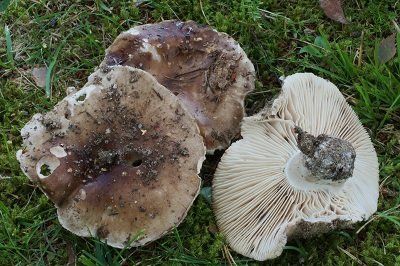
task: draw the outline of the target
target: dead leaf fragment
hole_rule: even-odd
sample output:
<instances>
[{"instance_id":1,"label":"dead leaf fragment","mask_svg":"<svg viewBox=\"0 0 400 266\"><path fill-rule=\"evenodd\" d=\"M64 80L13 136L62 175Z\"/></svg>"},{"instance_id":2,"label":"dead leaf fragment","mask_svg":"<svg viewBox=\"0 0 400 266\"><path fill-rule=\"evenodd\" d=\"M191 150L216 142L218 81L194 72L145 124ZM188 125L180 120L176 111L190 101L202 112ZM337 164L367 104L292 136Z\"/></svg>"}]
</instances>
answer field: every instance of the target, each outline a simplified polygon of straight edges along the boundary
<instances>
[{"instance_id":1,"label":"dead leaf fragment","mask_svg":"<svg viewBox=\"0 0 400 266\"><path fill-rule=\"evenodd\" d=\"M379 63L382 64L386 63L387 62L391 59L393 58L396 53L396 33L394 33L389 36L381 41L380 46L379 44L378 55Z\"/></svg>"},{"instance_id":2,"label":"dead leaf fragment","mask_svg":"<svg viewBox=\"0 0 400 266\"><path fill-rule=\"evenodd\" d=\"M212 224L214 223L210 224L209 223L208 230L209 232L213 234L219 233L217 232L219 231L217 226L215 225L217 224Z\"/></svg>"},{"instance_id":3,"label":"dead leaf fragment","mask_svg":"<svg viewBox=\"0 0 400 266\"><path fill-rule=\"evenodd\" d=\"M46 81L46 75L48 70L47 67L36 67L32 69L32 75L33 79L38 87L43 88L45 87Z\"/></svg>"},{"instance_id":4,"label":"dead leaf fragment","mask_svg":"<svg viewBox=\"0 0 400 266\"><path fill-rule=\"evenodd\" d=\"M66 244L66 252L68 256L68 259L67 266L72 266L76 265L76 254L75 254L73 246L71 242L67 241Z\"/></svg>"},{"instance_id":5,"label":"dead leaf fragment","mask_svg":"<svg viewBox=\"0 0 400 266\"><path fill-rule=\"evenodd\" d=\"M334 20L343 24L347 24L349 23L345 16L343 11L342 6L341 0L320 0L320 5L324 12L326 16L333 20Z\"/></svg>"}]
</instances>

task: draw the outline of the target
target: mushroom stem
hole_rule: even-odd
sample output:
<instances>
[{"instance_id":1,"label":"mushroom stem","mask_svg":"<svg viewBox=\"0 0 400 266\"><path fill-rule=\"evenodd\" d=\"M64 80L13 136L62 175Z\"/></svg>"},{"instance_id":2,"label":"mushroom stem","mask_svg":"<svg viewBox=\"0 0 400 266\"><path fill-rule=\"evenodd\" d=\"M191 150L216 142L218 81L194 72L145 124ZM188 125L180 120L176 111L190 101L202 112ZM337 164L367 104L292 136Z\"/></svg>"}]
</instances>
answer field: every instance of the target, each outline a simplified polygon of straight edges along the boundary
<instances>
[{"instance_id":1,"label":"mushroom stem","mask_svg":"<svg viewBox=\"0 0 400 266\"><path fill-rule=\"evenodd\" d=\"M310 172L314 179L321 180L342 181L348 179L353 175L354 165L356 154L354 147L348 141L323 134L321 134L316 137L304 131L299 127L295 126L294 132L298 134L297 139L298 147L303 154L303 164Z\"/></svg>"}]
</instances>

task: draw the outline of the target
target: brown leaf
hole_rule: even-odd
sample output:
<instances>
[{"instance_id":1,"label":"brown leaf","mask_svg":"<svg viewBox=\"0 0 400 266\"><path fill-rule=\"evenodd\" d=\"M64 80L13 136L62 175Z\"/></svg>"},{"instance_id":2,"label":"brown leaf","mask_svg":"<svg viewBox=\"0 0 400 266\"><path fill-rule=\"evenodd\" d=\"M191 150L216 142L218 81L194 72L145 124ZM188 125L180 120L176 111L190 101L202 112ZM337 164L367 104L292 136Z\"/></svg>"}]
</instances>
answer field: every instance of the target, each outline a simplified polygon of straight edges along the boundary
<instances>
[{"instance_id":1,"label":"brown leaf","mask_svg":"<svg viewBox=\"0 0 400 266\"><path fill-rule=\"evenodd\" d=\"M396 33L394 33L389 36L381 41L378 51L378 58L380 63L383 64L387 62L391 59L393 58L396 53Z\"/></svg>"},{"instance_id":2,"label":"brown leaf","mask_svg":"<svg viewBox=\"0 0 400 266\"><path fill-rule=\"evenodd\" d=\"M349 23L344 15L343 11L342 6L341 0L320 0L320 5L324 12L326 16L334 20L343 24L347 24Z\"/></svg>"},{"instance_id":3,"label":"brown leaf","mask_svg":"<svg viewBox=\"0 0 400 266\"><path fill-rule=\"evenodd\" d=\"M38 87L44 88L46 83L46 75L48 70L47 67L36 67L32 69L32 75L33 79Z\"/></svg>"}]
</instances>

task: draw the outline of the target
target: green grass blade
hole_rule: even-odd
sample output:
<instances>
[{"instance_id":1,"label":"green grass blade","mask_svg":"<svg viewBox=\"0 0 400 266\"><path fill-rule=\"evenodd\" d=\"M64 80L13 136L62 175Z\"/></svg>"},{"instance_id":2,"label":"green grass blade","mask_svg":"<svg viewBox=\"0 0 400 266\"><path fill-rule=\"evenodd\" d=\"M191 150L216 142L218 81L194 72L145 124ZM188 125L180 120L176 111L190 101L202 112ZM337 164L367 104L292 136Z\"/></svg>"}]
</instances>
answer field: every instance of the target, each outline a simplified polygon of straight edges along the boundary
<instances>
[{"instance_id":1,"label":"green grass blade","mask_svg":"<svg viewBox=\"0 0 400 266\"><path fill-rule=\"evenodd\" d=\"M11 34L9 29L7 25L5 25L4 32L5 30L6 46L6 51L8 62L12 65L10 66L14 67L14 57L13 53L12 44Z\"/></svg>"},{"instance_id":2,"label":"green grass blade","mask_svg":"<svg viewBox=\"0 0 400 266\"><path fill-rule=\"evenodd\" d=\"M307 254L304 249L298 247L292 246L285 246L284 245L283 250L292 250L298 252L301 256L305 258L306 256L307 258Z\"/></svg>"},{"instance_id":3,"label":"green grass blade","mask_svg":"<svg viewBox=\"0 0 400 266\"><path fill-rule=\"evenodd\" d=\"M46 74L45 82L45 86L46 96L49 98L51 98L52 93L51 84L51 80L53 71L59 54L61 50L64 46L68 38L72 33L72 32L66 36L58 47L52 58L50 65L49 64L48 70Z\"/></svg>"}]
</instances>

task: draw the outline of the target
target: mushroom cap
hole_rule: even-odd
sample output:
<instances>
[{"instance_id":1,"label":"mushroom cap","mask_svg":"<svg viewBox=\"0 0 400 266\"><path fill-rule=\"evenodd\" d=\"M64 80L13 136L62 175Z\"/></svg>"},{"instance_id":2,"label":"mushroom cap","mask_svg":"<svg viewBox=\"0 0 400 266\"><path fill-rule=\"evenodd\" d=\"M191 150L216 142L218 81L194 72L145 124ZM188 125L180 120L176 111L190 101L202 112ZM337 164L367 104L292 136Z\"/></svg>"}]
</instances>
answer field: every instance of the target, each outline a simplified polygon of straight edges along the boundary
<instances>
[{"instance_id":1,"label":"mushroom cap","mask_svg":"<svg viewBox=\"0 0 400 266\"><path fill-rule=\"evenodd\" d=\"M205 156L205 150L199 130L193 118L176 96L162 86L149 74L141 70L129 67L117 66L108 69L106 73L99 70L92 75L93 83L66 97L55 106L53 110L45 114L37 114L26 124L22 130L24 148L16 154L25 174L40 187L43 191L56 205L60 222L63 227L80 236L96 236L113 247L138 246L143 245L160 237L181 222L198 194L201 181L198 174ZM145 232L134 242L128 242L142 230Z\"/></svg>"},{"instance_id":2,"label":"mushroom cap","mask_svg":"<svg viewBox=\"0 0 400 266\"><path fill-rule=\"evenodd\" d=\"M225 33L220 33L209 27L203 26L192 21L182 22L169 20L156 24L149 24L135 27L119 35L111 46L106 50L106 54L101 66L127 65L142 69L150 73L163 85L179 97L197 121L208 152L228 147L232 139L240 134L240 123L244 115L244 99L247 93L254 89L255 70L253 65L243 50L236 41Z\"/></svg>"},{"instance_id":3,"label":"mushroom cap","mask_svg":"<svg viewBox=\"0 0 400 266\"><path fill-rule=\"evenodd\" d=\"M331 83L312 74L295 74L285 79L281 94L274 102L272 107L262 115L246 118L242 124L242 133L243 139L236 142L225 152L217 168L213 182L213 206L218 226L231 247L237 252L257 260L263 260L275 258L281 254L288 237L306 237L322 233L337 227L345 227L359 221L365 220L376 211L378 195L378 162L374 148L366 131L362 126L354 112L336 87ZM311 182L297 178L300 154L294 129L297 125L314 136L325 134L346 140L352 144L356 153L353 175L343 183L328 184Z\"/></svg>"}]
</instances>

